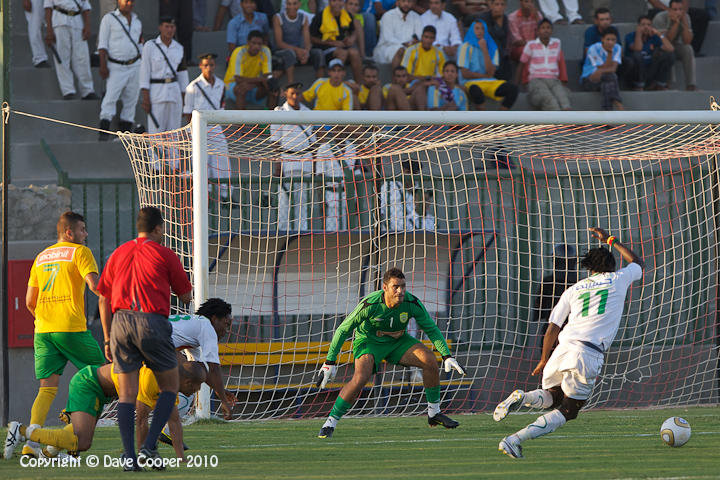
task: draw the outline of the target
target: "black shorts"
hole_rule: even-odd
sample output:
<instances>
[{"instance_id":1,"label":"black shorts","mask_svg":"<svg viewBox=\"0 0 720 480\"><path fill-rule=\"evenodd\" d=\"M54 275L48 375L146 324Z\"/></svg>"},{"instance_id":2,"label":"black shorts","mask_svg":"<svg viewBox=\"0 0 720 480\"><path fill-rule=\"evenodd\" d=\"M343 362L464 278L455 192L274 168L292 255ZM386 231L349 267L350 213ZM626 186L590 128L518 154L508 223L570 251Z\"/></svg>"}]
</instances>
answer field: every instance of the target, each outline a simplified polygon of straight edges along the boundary
<instances>
[{"instance_id":1,"label":"black shorts","mask_svg":"<svg viewBox=\"0 0 720 480\"><path fill-rule=\"evenodd\" d=\"M155 372L161 372L173 369L177 364L175 348L171 338L172 334L172 327L167 317L157 314L126 310L118 310L113 315L110 338L110 346L116 373L129 373L140 369L143 363L151 370Z\"/></svg>"}]
</instances>

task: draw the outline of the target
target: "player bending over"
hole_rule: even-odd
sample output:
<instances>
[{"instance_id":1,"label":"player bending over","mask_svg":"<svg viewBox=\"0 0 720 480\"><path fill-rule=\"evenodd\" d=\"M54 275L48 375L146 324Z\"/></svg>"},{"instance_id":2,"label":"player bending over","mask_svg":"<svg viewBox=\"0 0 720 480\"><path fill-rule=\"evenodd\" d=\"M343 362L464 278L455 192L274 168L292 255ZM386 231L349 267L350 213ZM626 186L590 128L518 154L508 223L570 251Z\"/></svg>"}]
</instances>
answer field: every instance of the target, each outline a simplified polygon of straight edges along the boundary
<instances>
[{"instance_id":1,"label":"player bending over","mask_svg":"<svg viewBox=\"0 0 720 480\"><path fill-rule=\"evenodd\" d=\"M5 459L11 458L15 448L25 439L67 450L71 454L88 450L91 446L96 424L104 406L118 396L118 375L112 370L113 364L108 364L101 366L87 366L76 373L70 381L67 405L64 413L68 414L70 423L62 429L52 428L43 428L38 424L26 426L14 421L9 423L5 446ZM157 382L151 370L144 366L139 370L139 383L138 402L147 406L148 410L154 407L160 392ZM197 391L205 378L205 369L197 362L185 362L180 369L180 391L188 395ZM182 446L182 427L176 407L168 420L175 438L179 439L174 446L178 458L184 458Z\"/></svg>"},{"instance_id":2,"label":"player bending over","mask_svg":"<svg viewBox=\"0 0 720 480\"><path fill-rule=\"evenodd\" d=\"M442 425L446 428L455 428L460 424L440 412L439 369L434 354L416 338L406 333L408 321L413 317L443 357L445 371L455 370L464 376L464 370L451 355L445 339L421 302L406 290L405 276L399 268L391 268L384 273L382 289L366 296L335 332L325 361L318 373L318 384L321 389L336 376L337 369L336 362L339 351L347 338L355 331L353 350L355 370L352 378L342 389L326 421L318 434L318 438L330 438L339 420L351 407L361 390L377 370L383 359L390 363L422 369L425 394L428 404L428 422L430 426Z\"/></svg>"},{"instance_id":3,"label":"player bending over","mask_svg":"<svg viewBox=\"0 0 720 480\"><path fill-rule=\"evenodd\" d=\"M541 359L531 375L542 374L542 388L529 392L516 390L496 407L493 415L494 421L500 421L506 417L510 408L516 405L554 409L514 434L503 438L499 444L499 450L514 458L522 458L522 442L553 432L568 421L576 418L579 411L589 398L604 361L604 353L610 347L619 327L627 291L631 284L642 277L643 262L637 255L601 228L589 228L595 238L610 246L610 250L601 247L589 250L579 264L590 272L590 276L565 290L550 316L548 329L544 337ZM629 265L616 272L616 262L611 250L614 246ZM561 333L561 328L567 319L567 324ZM552 350L557 340L558 346Z\"/></svg>"}]
</instances>

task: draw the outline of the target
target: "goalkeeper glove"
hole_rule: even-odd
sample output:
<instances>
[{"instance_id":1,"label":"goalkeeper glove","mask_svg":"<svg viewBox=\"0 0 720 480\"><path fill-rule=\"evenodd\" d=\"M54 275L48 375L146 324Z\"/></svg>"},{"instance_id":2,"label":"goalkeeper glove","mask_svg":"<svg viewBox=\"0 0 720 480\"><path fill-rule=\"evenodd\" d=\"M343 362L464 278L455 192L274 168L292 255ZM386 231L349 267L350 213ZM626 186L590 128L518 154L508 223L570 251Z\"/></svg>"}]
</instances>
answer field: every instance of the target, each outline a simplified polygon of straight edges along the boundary
<instances>
[{"instance_id":1,"label":"goalkeeper glove","mask_svg":"<svg viewBox=\"0 0 720 480\"><path fill-rule=\"evenodd\" d=\"M317 377L316 387L319 387L321 389L325 388L327 383L335 378L337 370L337 366L332 362L324 362L321 368L318 372Z\"/></svg>"},{"instance_id":2,"label":"goalkeeper glove","mask_svg":"<svg viewBox=\"0 0 720 480\"><path fill-rule=\"evenodd\" d=\"M462 375L465 375L465 371L453 357L449 356L444 358L444 369L447 374L453 369Z\"/></svg>"}]
</instances>

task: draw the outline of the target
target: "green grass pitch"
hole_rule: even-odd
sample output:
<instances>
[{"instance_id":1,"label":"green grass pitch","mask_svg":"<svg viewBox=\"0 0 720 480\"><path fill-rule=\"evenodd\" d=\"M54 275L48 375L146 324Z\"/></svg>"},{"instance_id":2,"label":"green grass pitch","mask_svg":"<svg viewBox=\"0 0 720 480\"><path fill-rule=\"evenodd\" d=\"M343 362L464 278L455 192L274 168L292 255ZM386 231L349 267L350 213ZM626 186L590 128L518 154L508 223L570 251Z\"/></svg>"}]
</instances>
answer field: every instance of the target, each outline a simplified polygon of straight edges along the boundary
<instances>
[{"instance_id":1,"label":"green grass pitch","mask_svg":"<svg viewBox=\"0 0 720 480\"><path fill-rule=\"evenodd\" d=\"M115 468L20 468L18 455L10 461L0 460L0 478L16 480L26 478L62 479L67 478L124 478L135 475L162 478L272 479L466 479L489 478L560 478L720 478L720 415L716 407L651 410L599 411L582 412L578 418L552 434L524 444L525 459L515 460L499 453L496 446L502 437L517 430L536 418L536 414L512 414L501 423L494 422L489 414L454 415L462 424L455 430L428 427L424 416L405 418L346 418L341 421L332 439L326 440L315 438L324 420L280 420L238 423L202 422L187 427L185 431L186 442L194 455L217 455L218 467L196 468L179 467L160 472L133 474L124 473ZM659 429L663 420L676 414L690 421L693 431L691 441L681 448L666 447L659 438ZM119 456L120 440L116 426L98 429L92 450L81 455L83 464L89 454ZM166 457L172 455L169 447L161 446L161 454Z\"/></svg>"}]
</instances>

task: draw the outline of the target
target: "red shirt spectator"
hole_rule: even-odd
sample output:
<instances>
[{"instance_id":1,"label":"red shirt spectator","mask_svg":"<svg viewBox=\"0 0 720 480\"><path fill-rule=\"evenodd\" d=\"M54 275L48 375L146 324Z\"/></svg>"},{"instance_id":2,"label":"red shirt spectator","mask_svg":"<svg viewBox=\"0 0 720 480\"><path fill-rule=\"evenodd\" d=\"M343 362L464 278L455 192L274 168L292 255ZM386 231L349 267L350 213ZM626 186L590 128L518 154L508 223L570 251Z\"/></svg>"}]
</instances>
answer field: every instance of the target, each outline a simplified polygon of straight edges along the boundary
<instances>
[{"instance_id":1,"label":"red shirt spectator","mask_svg":"<svg viewBox=\"0 0 720 480\"><path fill-rule=\"evenodd\" d=\"M191 291L192 287L177 255L171 250L147 238L137 238L123 244L115 250L104 269L97 288L103 296L111 299L112 312L122 309L141 311L147 313L155 313L167 317L170 312L170 290L181 296Z\"/></svg>"},{"instance_id":2,"label":"red shirt spectator","mask_svg":"<svg viewBox=\"0 0 720 480\"><path fill-rule=\"evenodd\" d=\"M513 12L508 15L510 54L511 59L518 62L526 43L533 40L537 37L537 29L539 21L544 17L535 6L534 0L521 0L521 8Z\"/></svg>"}]
</instances>

